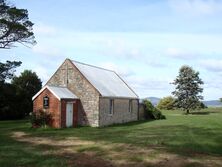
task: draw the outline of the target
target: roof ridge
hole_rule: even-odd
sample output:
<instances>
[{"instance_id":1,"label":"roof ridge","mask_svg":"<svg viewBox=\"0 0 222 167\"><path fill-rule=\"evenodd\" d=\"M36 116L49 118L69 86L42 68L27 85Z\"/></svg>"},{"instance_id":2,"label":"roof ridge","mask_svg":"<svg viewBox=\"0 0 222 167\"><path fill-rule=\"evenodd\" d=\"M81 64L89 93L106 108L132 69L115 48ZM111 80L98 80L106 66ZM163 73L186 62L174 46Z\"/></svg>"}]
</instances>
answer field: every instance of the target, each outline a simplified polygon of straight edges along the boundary
<instances>
[{"instance_id":1,"label":"roof ridge","mask_svg":"<svg viewBox=\"0 0 222 167\"><path fill-rule=\"evenodd\" d=\"M67 86L62 86L50 85L46 85L44 86L52 87L63 88L67 88Z\"/></svg>"},{"instance_id":2,"label":"roof ridge","mask_svg":"<svg viewBox=\"0 0 222 167\"><path fill-rule=\"evenodd\" d=\"M70 60L73 62L74 62L84 65L96 68L103 70L104 70L116 73L114 70L107 69L102 67L100 67L93 65L80 62L75 60Z\"/></svg>"}]
</instances>

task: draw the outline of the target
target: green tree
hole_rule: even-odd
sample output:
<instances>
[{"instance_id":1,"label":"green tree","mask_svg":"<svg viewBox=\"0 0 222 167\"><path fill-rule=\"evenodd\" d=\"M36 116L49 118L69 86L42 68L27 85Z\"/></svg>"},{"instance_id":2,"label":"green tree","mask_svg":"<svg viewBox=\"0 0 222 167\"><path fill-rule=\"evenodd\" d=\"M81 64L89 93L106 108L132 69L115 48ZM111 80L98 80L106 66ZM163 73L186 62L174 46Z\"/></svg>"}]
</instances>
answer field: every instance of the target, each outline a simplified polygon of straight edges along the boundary
<instances>
[{"instance_id":1,"label":"green tree","mask_svg":"<svg viewBox=\"0 0 222 167\"><path fill-rule=\"evenodd\" d=\"M15 68L21 65L21 62L12 61L8 61L5 63L1 63L0 61L0 120L11 119L20 118L20 114L18 113L16 109L15 104L17 104L17 100L16 91L15 87L9 83L5 82L10 79L14 76Z\"/></svg>"},{"instance_id":2,"label":"green tree","mask_svg":"<svg viewBox=\"0 0 222 167\"><path fill-rule=\"evenodd\" d=\"M36 43L33 31L33 23L29 20L28 15L28 11L25 9L19 9L14 6L10 5L5 1L7 0L0 0L0 48L4 49L8 49L12 47L15 42L16 42L20 43L24 45L27 44L34 44Z\"/></svg>"},{"instance_id":3,"label":"green tree","mask_svg":"<svg viewBox=\"0 0 222 167\"><path fill-rule=\"evenodd\" d=\"M21 113L23 113L23 116L28 115L32 110L32 97L41 89L42 85L42 83L36 73L29 70L24 70L19 77L14 77L12 80L12 84L16 89L16 95L18 98L17 105L18 103L17 110Z\"/></svg>"},{"instance_id":4,"label":"green tree","mask_svg":"<svg viewBox=\"0 0 222 167\"><path fill-rule=\"evenodd\" d=\"M199 72L194 71L192 67L188 66L182 66L179 71L179 74L174 81L173 84L176 85L175 91L172 92L172 93L176 98L176 103L175 101L176 107L177 107L182 109L186 111L187 114L189 114L189 111L198 107L198 105L203 98L203 96L199 95L203 92L203 88L200 86L205 83L199 78Z\"/></svg>"},{"instance_id":5,"label":"green tree","mask_svg":"<svg viewBox=\"0 0 222 167\"><path fill-rule=\"evenodd\" d=\"M198 110L208 108L204 103L200 101L198 105L197 104L197 109L200 109Z\"/></svg>"},{"instance_id":6,"label":"green tree","mask_svg":"<svg viewBox=\"0 0 222 167\"><path fill-rule=\"evenodd\" d=\"M145 115L145 119L165 119L167 118L163 115L162 114L160 110L153 106L153 104L148 100L144 100L143 102L145 114L143 115Z\"/></svg>"},{"instance_id":7,"label":"green tree","mask_svg":"<svg viewBox=\"0 0 222 167\"><path fill-rule=\"evenodd\" d=\"M24 45L29 44L33 45L36 43L32 27L33 27L33 23L29 20L28 15L28 11L25 9L19 9L14 6L9 4L6 0L0 0L0 49L9 49L14 46L16 42ZM6 63L0 62L0 119L11 119L22 118L23 114L18 109L17 111L17 106L21 107L23 105L19 103L20 97L15 94L16 90L15 86L4 81L11 80L14 76L15 68L21 65L21 61L6 61Z\"/></svg>"},{"instance_id":8,"label":"green tree","mask_svg":"<svg viewBox=\"0 0 222 167\"><path fill-rule=\"evenodd\" d=\"M0 0L0 49L10 49L16 41L17 42L23 44L23 45L28 44L34 44L36 43L32 27L33 27L33 23L29 20L28 15L28 11L25 9L19 9L12 5L10 5L5 1L7 0ZM0 62L0 81L2 85L4 83L6 79L10 79L14 76L15 68L21 65L21 61L8 61L5 63Z\"/></svg>"},{"instance_id":9,"label":"green tree","mask_svg":"<svg viewBox=\"0 0 222 167\"><path fill-rule=\"evenodd\" d=\"M175 100L172 96L169 96L162 98L157 105L157 108L161 109L170 110L174 109L174 106Z\"/></svg>"},{"instance_id":10,"label":"green tree","mask_svg":"<svg viewBox=\"0 0 222 167\"><path fill-rule=\"evenodd\" d=\"M21 116L17 109L16 110L17 102L18 98L17 97L15 91L16 93L16 90L14 86L8 83L3 83L5 84L0 83L0 120L5 120L12 119L21 118Z\"/></svg>"},{"instance_id":11,"label":"green tree","mask_svg":"<svg viewBox=\"0 0 222 167\"><path fill-rule=\"evenodd\" d=\"M20 66L22 62L18 61L6 61L6 63L1 63L0 61L0 82L3 83L4 83L6 79L12 79L14 75L15 69L15 68Z\"/></svg>"}]
</instances>

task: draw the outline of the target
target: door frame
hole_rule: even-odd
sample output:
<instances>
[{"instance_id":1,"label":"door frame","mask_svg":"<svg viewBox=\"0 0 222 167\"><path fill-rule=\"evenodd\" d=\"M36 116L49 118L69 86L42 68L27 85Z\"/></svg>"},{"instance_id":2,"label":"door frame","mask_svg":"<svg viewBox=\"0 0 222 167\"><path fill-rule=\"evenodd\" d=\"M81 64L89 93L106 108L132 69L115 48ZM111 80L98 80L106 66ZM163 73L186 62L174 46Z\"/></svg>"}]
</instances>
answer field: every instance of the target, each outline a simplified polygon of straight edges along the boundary
<instances>
[{"instance_id":1,"label":"door frame","mask_svg":"<svg viewBox=\"0 0 222 167\"><path fill-rule=\"evenodd\" d=\"M66 127L73 127L73 117L74 115L73 104L74 106L73 102L67 102L66 104ZM72 111L71 109L72 113L70 118L68 118L68 113L67 115L68 111L67 109L69 108L67 106L69 105L73 106L71 107ZM68 121L70 121L70 124L69 123ZM71 119L72 120L70 120L70 119Z\"/></svg>"}]
</instances>

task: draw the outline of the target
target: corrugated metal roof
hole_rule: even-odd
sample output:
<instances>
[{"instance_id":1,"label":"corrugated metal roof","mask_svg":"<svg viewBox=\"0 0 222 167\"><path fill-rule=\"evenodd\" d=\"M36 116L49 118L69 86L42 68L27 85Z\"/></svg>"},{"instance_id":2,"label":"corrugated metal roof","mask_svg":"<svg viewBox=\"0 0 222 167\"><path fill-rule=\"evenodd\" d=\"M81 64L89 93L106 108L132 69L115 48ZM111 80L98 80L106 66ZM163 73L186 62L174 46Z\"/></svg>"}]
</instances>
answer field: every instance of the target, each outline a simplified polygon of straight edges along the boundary
<instances>
[{"instance_id":1,"label":"corrugated metal roof","mask_svg":"<svg viewBox=\"0 0 222 167\"><path fill-rule=\"evenodd\" d=\"M58 96L60 100L61 99L77 99L79 98L68 89L69 88L63 87L49 86L48 87L50 90L52 92Z\"/></svg>"},{"instance_id":2,"label":"corrugated metal roof","mask_svg":"<svg viewBox=\"0 0 222 167\"><path fill-rule=\"evenodd\" d=\"M33 96L32 100L34 100L41 92L47 88L50 92L54 94L59 100L64 99L77 99L79 98L68 89L65 87L50 86L46 85L48 86L43 87L37 94Z\"/></svg>"},{"instance_id":3,"label":"corrugated metal roof","mask_svg":"<svg viewBox=\"0 0 222 167\"><path fill-rule=\"evenodd\" d=\"M128 85L113 71L90 65L82 63L76 61L72 61L73 63L86 78L99 92L102 96L107 97L134 98L138 98L138 97Z\"/></svg>"}]
</instances>

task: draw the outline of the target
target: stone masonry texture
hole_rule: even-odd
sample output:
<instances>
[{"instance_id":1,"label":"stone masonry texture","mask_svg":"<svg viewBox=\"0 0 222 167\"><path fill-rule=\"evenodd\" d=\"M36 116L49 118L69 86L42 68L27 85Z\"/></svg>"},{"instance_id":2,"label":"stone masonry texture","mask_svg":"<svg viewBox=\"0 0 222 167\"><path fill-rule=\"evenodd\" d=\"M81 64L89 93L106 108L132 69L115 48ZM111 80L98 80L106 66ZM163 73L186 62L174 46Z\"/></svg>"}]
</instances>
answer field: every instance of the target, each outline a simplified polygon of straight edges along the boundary
<instances>
[{"instance_id":1,"label":"stone masonry texture","mask_svg":"<svg viewBox=\"0 0 222 167\"><path fill-rule=\"evenodd\" d=\"M56 86L61 86L68 87L70 91L72 91L80 100L78 107L78 124L81 125L86 125L95 126L95 127L99 126L99 93L88 81L79 71L71 62L67 59L59 68L56 72L47 83L47 85Z\"/></svg>"},{"instance_id":2,"label":"stone masonry texture","mask_svg":"<svg viewBox=\"0 0 222 167\"><path fill-rule=\"evenodd\" d=\"M113 124L117 124L134 121L138 120L138 100L136 99L132 99L132 109L130 113L129 106L129 99L120 99L116 98L112 100L114 100L114 105L113 114L109 114L110 106L110 98L106 98L100 97L100 99L99 124L101 126L105 126Z\"/></svg>"}]
</instances>

